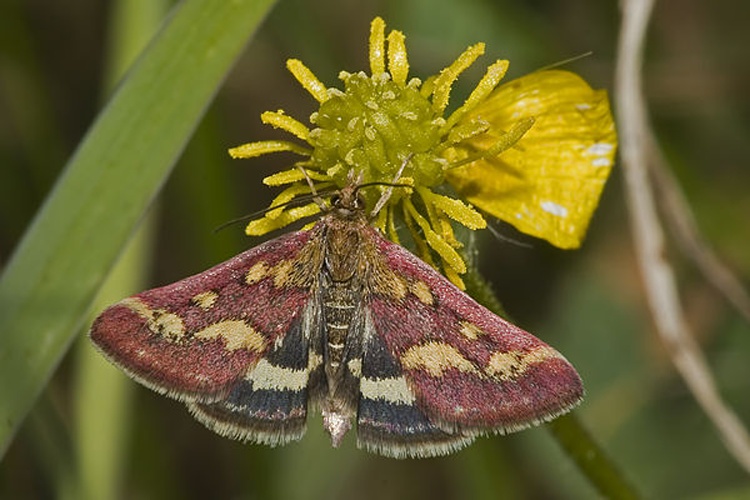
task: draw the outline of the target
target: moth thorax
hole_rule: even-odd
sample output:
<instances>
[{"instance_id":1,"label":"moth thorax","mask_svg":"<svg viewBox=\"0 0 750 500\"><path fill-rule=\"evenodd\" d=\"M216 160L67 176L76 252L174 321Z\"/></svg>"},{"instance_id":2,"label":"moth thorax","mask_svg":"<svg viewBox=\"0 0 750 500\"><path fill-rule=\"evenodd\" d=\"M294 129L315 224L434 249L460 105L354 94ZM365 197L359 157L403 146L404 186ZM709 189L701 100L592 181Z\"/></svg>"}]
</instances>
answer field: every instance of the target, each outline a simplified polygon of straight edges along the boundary
<instances>
[{"instance_id":1,"label":"moth thorax","mask_svg":"<svg viewBox=\"0 0 750 500\"><path fill-rule=\"evenodd\" d=\"M333 282L346 282L347 286L351 287L351 281L357 279L355 275L361 271L360 267L363 261L363 254L367 252L367 245L363 242L360 224L338 220L334 220L329 226L326 236L325 261L326 270Z\"/></svg>"}]
</instances>

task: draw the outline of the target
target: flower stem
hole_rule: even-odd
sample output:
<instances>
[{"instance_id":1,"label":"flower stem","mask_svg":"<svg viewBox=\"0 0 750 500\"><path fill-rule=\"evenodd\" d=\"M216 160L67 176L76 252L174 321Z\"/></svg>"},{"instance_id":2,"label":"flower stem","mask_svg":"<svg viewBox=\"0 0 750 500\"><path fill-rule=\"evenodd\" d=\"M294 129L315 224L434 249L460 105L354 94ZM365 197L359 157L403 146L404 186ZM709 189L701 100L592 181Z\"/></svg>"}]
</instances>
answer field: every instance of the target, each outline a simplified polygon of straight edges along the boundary
<instances>
[{"instance_id":1,"label":"flower stem","mask_svg":"<svg viewBox=\"0 0 750 500\"><path fill-rule=\"evenodd\" d=\"M641 497L623 475L619 468L585 428L575 412L571 412L548 423L547 428L566 454L575 462L581 472L603 497L611 499L635 499ZM478 302L503 318L507 316L490 285L472 265L464 277L467 292Z\"/></svg>"}]
</instances>

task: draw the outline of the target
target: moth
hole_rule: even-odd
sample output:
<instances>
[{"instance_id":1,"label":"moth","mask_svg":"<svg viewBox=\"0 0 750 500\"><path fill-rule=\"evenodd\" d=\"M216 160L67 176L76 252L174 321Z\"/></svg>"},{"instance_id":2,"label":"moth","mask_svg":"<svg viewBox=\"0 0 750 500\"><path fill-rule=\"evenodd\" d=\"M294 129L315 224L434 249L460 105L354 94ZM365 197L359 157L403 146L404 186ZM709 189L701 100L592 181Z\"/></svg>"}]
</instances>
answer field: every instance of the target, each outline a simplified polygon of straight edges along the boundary
<instances>
[{"instance_id":1,"label":"moth","mask_svg":"<svg viewBox=\"0 0 750 500\"><path fill-rule=\"evenodd\" d=\"M308 412L319 411L335 448L355 424L357 447L390 457L428 457L451 453L471 443L478 435L516 431L554 418L570 410L582 400L583 385L574 367L555 349L484 308L424 262L400 246L387 240L370 224L358 186L350 184L333 196L326 212L311 229L289 233L258 246L195 276L127 298L105 310L94 322L89 335L94 343L110 361L146 387L185 403L194 417L218 434L235 439L274 446L300 439L305 432Z\"/></svg>"}]
</instances>

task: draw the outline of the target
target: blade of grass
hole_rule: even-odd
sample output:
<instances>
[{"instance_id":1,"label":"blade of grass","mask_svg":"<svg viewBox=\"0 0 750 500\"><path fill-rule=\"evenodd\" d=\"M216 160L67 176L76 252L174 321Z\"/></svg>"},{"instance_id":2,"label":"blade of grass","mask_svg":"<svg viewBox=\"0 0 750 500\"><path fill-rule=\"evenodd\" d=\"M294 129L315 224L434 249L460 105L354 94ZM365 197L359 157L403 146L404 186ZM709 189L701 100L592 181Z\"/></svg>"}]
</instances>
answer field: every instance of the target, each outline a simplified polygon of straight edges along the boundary
<instances>
[{"instance_id":1,"label":"blade of grass","mask_svg":"<svg viewBox=\"0 0 750 500\"><path fill-rule=\"evenodd\" d=\"M16 431L74 337L95 294L134 228L161 185L215 92L249 37L270 8L272 0L237 0L230 2L210 0L185 0L175 8L158 34L136 63L79 147L16 250L0 281L0 432L0 457L4 454Z\"/></svg>"},{"instance_id":2,"label":"blade of grass","mask_svg":"<svg viewBox=\"0 0 750 500\"><path fill-rule=\"evenodd\" d=\"M115 499L122 496L121 486L128 466L127 456L130 448L128 441L134 409L135 384L120 371L106 361L87 339L81 338L76 344L76 374L74 390L75 416L74 440L77 462L77 475L79 498L102 499ZM156 227L154 219L150 216L146 224L141 225L136 235L130 242L96 299L96 305L102 307L143 288L148 266L143 263L149 260L149 252Z\"/></svg>"},{"instance_id":3,"label":"blade of grass","mask_svg":"<svg viewBox=\"0 0 750 500\"><path fill-rule=\"evenodd\" d=\"M76 447L79 496L86 498L111 499L118 498L125 472L129 448L126 444L132 417L134 394L132 383L123 374L107 363L95 350L87 338L81 338L77 344L76 371L74 396L76 405L74 443ZM168 9L166 0L118 0L112 4L107 63L103 80L109 92L157 30ZM101 289L94 305L95 310L102 308L124 296L129 295L143 288L146 280L150 249L153 242L156 228L154 211L151 211L136 233Z\"/></svg>"},{"instance_id":4,"label":"blade of grass","mask_svg":"<svg viewBox=\"0 0 750 500\"><path fill-rule=\"evenodd\" d=\"M128 441L133 413L134 387L124 374L107 363L95 350L87 338L79 338L76 348L76 368L73 393L75 408L75 421L74 443L77 461L77 492L79 498L115 499L121 496L122 484L127 470L129 446ZM109 92L153 36L167 12L170 4L165 0L117 0L111 4L105 71L103 76L104 88ZM98 294L94 306L95 312L121 298L144 288L149 266L151 249L156 231L156 211L152 210L129 243Z\"/></svg>"}]
</instances>

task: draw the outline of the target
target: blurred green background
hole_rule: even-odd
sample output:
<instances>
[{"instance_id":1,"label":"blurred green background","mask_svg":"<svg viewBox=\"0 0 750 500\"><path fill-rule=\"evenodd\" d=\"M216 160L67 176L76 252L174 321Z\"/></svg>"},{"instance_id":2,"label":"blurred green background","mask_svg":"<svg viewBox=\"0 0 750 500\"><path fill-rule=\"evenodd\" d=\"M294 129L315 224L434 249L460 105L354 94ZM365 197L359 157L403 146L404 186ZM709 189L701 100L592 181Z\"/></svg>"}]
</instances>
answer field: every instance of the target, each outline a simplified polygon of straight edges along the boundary
<instances>
[{"instance_id":1,"label":"blurred green background","mask_svg":"<svg viewBox=\"0 0 750 500\"><path fill-rule=\"evenodd\" d=\"M593 55L568 65L597 88L611 88L619 14L617 1L402 1L282 0L275 6L218 93L155 204L109 296L92 310L144 288L165 284L207 268L259 242L244 236L240 225L215 233L218 224L265 207L275 193L261 185L261 179L293 161L284 155L241 161L230 161L226 148L255 140L287 137L259 123L261 111L281 109L304 120L316 105L284 68L286 58L300 58L328 86L337 86L337 72L367 69L367 33L375 14L406 34L412 75L427 76L446 66L470 43L486 41L488 55L458 82L454 105L473 88L485 65L497 58L511 59L509 78L593 50ZM504 437L485 438L459 454L439 459L395 461L357 451L350 435L340 450L331 450L317 418L302 441L279 449L240 444L218 437L193 420L182 405L138 386L104 363L84 339L69 352L0 464L0 498L406 498L592 498L596 493L543 427ZM501 235L533 245L529 248L498 240L487 231L479 236L479 265L515 321L562 351L584 377L588 396L577 414L637 488L651 498L750 498L749 478L730 457L670 363L649 318L634 258L619 170L615 169L581 251L562 251L496 224ZM750 4L728 0L659 2L653 16L644 78L654 126L706 237L746 285L750 274L750 169L747 158L750 153ZM3 266L112 89L123 26L118 2L75 0L64 3L5 0L0 5L0 259ZM750 328L672 246L687 318L715 373L722 394L750 426ZM164 13L155 0L124 2L144 15L129 30L156 30Z\"/></svg>"}]
</instances>

